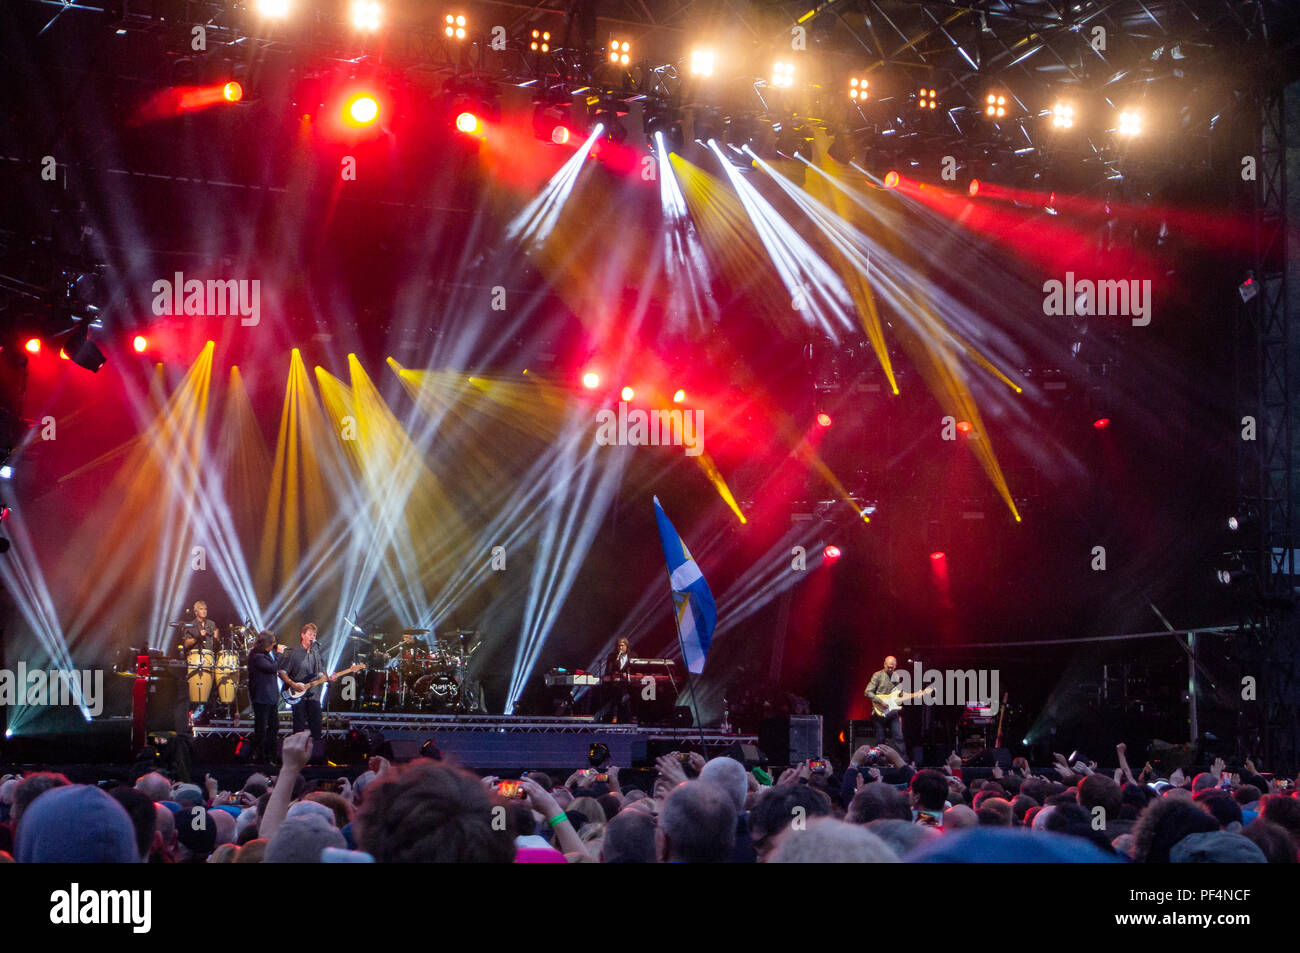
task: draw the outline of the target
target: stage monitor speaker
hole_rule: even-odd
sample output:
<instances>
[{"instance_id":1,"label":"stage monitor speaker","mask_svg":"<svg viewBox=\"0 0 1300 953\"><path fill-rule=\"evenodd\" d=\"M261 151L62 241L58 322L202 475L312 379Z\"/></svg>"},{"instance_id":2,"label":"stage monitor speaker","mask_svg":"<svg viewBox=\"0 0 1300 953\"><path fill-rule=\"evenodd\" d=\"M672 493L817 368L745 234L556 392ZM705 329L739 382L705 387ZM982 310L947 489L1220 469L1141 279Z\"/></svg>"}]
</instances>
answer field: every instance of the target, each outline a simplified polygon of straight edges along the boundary
<instances>
[{"instance_id":1,"label":"stage monitor speaker","mask_svg":"<svg viewBox=\"0 0 1300 953\"><path fill-rule=\"evenodd\" d=\"M748 769L767 764L768 760L762 751L757 746L736 742L727 748L724 755L742 763Z\"/></svg>"},{"instance_id":2,"label":"stage monitor speaker","mask_svg":"<svg viewBox=\"0 0 1300 953\"><path fill-rule=\"evenodd\" d=\"M759 747L766 753L773 764L796 764L806 760L822 758L822 717L818 715L798 715L764 719L760 724Z\"/></svg>"},{"instance_id":3,"label":"stage monitor speaker","mask_svg":"<svg viewBox=\"0 0 1300 953\"><path fill-rule=\"evenodd\" d=\"M416 759L419 755L422 742L417 740L399 739L392 739L384 742L376 753L395 763L409 762Z\"/></svg>"}]
</instances>

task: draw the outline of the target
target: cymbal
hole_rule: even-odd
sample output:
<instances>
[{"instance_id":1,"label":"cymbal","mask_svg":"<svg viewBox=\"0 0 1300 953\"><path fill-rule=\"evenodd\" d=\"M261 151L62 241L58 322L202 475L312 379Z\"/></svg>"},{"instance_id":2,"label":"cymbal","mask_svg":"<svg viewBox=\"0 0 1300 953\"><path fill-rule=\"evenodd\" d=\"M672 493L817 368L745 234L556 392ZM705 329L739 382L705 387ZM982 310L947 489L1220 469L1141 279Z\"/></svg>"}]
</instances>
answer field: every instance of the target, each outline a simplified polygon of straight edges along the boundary
<instances>
[{"instance_id":1,"label":"cymbal","mask_svg":"<svg viewBox=\"0 0 1300 953\"><path fill-rule=\"evenodd\" d=\"M399 634L406 635L427 634L432 630L421 628L403 628Z\"/></svg>"},{"instance_id":2,"label":"cymbal","mask_svg":"<svg viewBox=\"0 0 1300 953\"><path fill-rule=\"evenodd\" d=\"M370 640L368 637L352 636L347 638L349 641L358 642L365 644L369 644Z\"/></svg>"}]
</instances>

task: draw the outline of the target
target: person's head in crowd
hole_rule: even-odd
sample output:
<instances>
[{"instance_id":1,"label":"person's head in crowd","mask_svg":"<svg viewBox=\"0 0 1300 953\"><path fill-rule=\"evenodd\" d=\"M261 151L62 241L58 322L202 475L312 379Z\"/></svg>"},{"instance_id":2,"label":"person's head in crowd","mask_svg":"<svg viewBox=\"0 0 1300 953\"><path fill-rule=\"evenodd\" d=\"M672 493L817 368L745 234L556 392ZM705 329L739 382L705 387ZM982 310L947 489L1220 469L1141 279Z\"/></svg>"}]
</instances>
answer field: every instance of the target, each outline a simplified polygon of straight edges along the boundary
<instances>
[{"instance_id":1,"label":"person's head in crowd","mask_svg":"<svg viewBox=\"0 0 1300 953\"><path fill-rule=\"evenodd\" d=\"M977 826L980 822L976 811L967 805L962 804L953 806L944 811L942 827L946 831L950 831Z\"/></svg>"},{"instance_id":2,"label":"person's head in crowd","mask_svg":"<svg viewBox=\"0 0 1300 953\"><path fill-rule=\"evenodd\" d=\"M1135 840L1132 832L1119 835L1111 842L1112 847L1115 852L1131 860L1134 856L1135 848Z\"/></svg>"},{"instance_id":3,"label":"person's head in crowd","mask_svg":"<svg viewBox=\"0 0 1300 953\"><path fill-rule=\"evenodd\" d=\"M948 785L940 772L930 769L922 769L911 778L910 789L913 809L920 811L939 812L944 811Z\"/></svg>"},{"instance_id":4,"label":"person's head in crowd","mask_svg":"<svg viewBox=\"0 0 1300 953\"><path fill-rule=\"evenodd\" d=\"M130 817L136 833L137 852L140 859L147 859L154 841L157 822L157 813L155 804L145 793L128 787L118 787L108 793L125 809Z\"/></svg>"},{"instance_id":5,"label":"person's head in crowd","mask_svg":"<svg viewBox=\"0 0 1300 953\"><path fill-rule=\"evenodd\" d=\"M1046 799L1052 792L1052 786L1050 782L1041 778L1033 777L1026 780L1021 784L1020 793L1031 798L1041 805L1045 803Z\"/></svg>"},{"instance_id":6,"label":"person's head in crowd","mask_svg":"<svg viewBox=\"0 0 1300 953\"><path fill-rule=\"evenodd\" d=\"M354 807L360 805L366 788L371 783L377 778L377 774L372 771L366 771L359 775L351 784L351 797Z\"/></svg>"},{"instance_id":7,"label":"person's head in crowd","mask_svg":"<svg viewBox=\"0 0 1300 953\"><path fill-rule=\"evenodd\" d=\"M136 782L134 787L155 802L169 800L171 796L171 784L168 779L158 772L154 771L140 777Z\"/></svg>"},{"instance_id":8,"label":"person's head in crowd","mask_svg":"<svg viewBox=\"0 0 1300 953\"><path fill-rule=\"evenodd\" d=\"M1219 778L1209 772L1203 772L1196 775L1192 781L1191 789L1194 794L1201 791L1217 787L1220 783Z\"/></svg>"},{"instance_id":9,"label":"person's head in crowd","mask_svg":"<svg viewBox=\"0 0 1300 953\"><path fill-rule=\"evenodd\" d=\"M1041 805L1033 805L1026 811L1023 822L1023 826L1034 830L1042 826L1035 821L1047 808Z\"/></svg>"},{"instance_id":10,"label":"person's head in crowd","mask_svg":"<svg viewBox=\"0 0 1300 953\"><path fill-rule=\"evenodd\" d=\"M642 811L622 811L606 825L600 856L602 863L655 863L660 853L659 833L655 819Z\"/></svg>"},{"instance_id":11,"label":"person's head in crowd","mask_svg":"<svg viewBox=\"0 0 1300 953\"><path fill-rule=\"evenodd\" d=\"M980 825L1001 826L1012 826L1013 812L1011 802L1001 797L993 797L985 800L976 811Z\"/></svg>"},{"instance_id":12,"label":"person's head in crowd","mask_svg":"<svg viewBox=\"0 0 1300 953\"><path fill-rule=\"evenodd\" d=\"M268 792L270 788L266 776L260 773L255 773L249 777L241 789L242 792L247 794L255 800Z\"/></svg>"},{"instance_id":13,"label":"person's head in crowd","mask_svg":"<svg viewBox=\"0 0 1300 953\"><path fill-rule=\"evenodd\" d=\"M1102 815L1107 823L1119 820L1122 816L1124 800L1122 789L1113 779L1101 774L1094 773L1083 778L1077 787L1077 803L1087 812L1095 817L1097 808L1102 808Z\"/></svg>"},{"instance_id":14,"label":"person's head in crowd","mask_svg":"<svg viewBox=\"0 0 1300 953\"><path fill-rule=\"evenodd\" d=\"M262 863L265 858L266 849L269 842L265 839L255 838L242 845L233 860L234 863Z\"/></svg>"},{"instance_id":15,"label":"person's head in crowd","mask_svg":"<svg viewBox=\"0 0 1300 953\"><path fill-rule=\"evenodd\" d=\"M218 809L209 809L208 814L216 834L216 845L218 846L229 843L233 843L235 839L236 818L227 811Z\"/></svg>"},{"instance_id":16,"label":"person's head in crowd","mask_svg":"<svg viewBox=\"0 0 1300 953\"><path fill-rule=\"evenodd\" d=\"M599 857L602 849L606 826L604 822L585 824L578 832L578 836L588 854L595 858Z\"/></svg>"},{"instance_id":17,"label":"person's head in crowd","mask_svg":"<svg viewBox=\"0 0 1300 953\"><path fill-rule=\"evenodd\" d=\"M344 797L337 793L317 791L306 795L305 801L317 803L326 807L332 812L334 825L340 830L353 820L354 812L352 806Z\"/></svg>"},{"instance_id":18,"label":"person's head in crowd","mask_svg":"<svg viewBox=\"0 0 1300 953\"><path fill-rule=\"evenodd\" d=\"M867 824L880 819L894 819L911 822L912 816L907 798L893 786L880 782L873 782L864 785L855 795L849 806L846 818L850 823Z\"/></svg>"},{"instance_id":19,"label":"person's head in crowd","mask_svg":"<svg viewBox=\"0 0 1300 953\"><path fill-rule=\"evenodd\" d=\"M968 792L960 779L954 776L944 776L948 786L948 801L954 805L967 803L968 797Z\"/></svg>"},{"instance_id":20,"label":"person's head in crowd","mask_svg":"<svg viewBox=\"0 0 1300 953\"><path fill-rule=\"evenodd\" d=\"M514 835L503 825L494 824L492 807L500 805L500 798L474 776L442 762L420 759L372 782L353 821L358 845L379 863L410 862L485 862L512 863L515 855Z\"/></svg>"},{"instance_id":21,"label":"person's head in crowd","mask_svg":"<svg viewBox=\"0 0 1300 953\"><path fill-rule=\"evenodd\" d=\"M16 833L23 813L30 804L43 793L56 787L70 785L68 778L62 774L53 772L38 772L22 779L14 791L13 800L10 811L10 823Z\"/></svg>"},{"instance_id":22,"label":"person's head in crowd","mask_svg":"<svg viewBox=\"0 0 1300 953\"><path fill-rule=\"evenodd\" d=\"M597 799L589 797L577 797L567 806L566 811L575 829L580 829L585 823L605 823L605 811Z\"/></svg>"},{"instance_id":23,"label":"person's head in crowd","mask_svg":"<svg viewBox=\"0 0 1300 953\"><path fill-rule=\"evenodd\" d=\"M1127 820L1135 820L1156 795L1144 784L1127 783L1121 787L1122 802L1121 818Z\"/></svg>"},{"instance_id":24,"label":"person's head in crowd","mask_svg":"<svg viewBox=\"0 0 1300 953\"><path fill-rule=\"evenodd\" d=\"M1165 797L1149 805L1134 827L1134 859L1140 863L1170 863L1170 849L1189 834L1217 831L1220 827L1215 819L1189 800Z\"/></svg>"},{"instance_id":25,"label":"person's head in crowd","mask_svg":"<svg viewBox=\"0 0 1300 953\"><path fill-rule=\"evenodd\" d=\"M1235 831L1240 829L1243 820L1241 808L1229 793L1216 788L1209 788L1201 791L1194 796L1194 801L1217 821L1221 829Z\"/></svg>"},{"instance_id":26,"label":"person's head in crowd","mask_svg":"<svg viewBox=\"0 0 1300 953\"><path fill-rule=\"evenodd\" d=\"M723 756L715 758L707 763L700 773L699 780L716 785L728 795L738 815L744 813L746 799L748 792L748 773L743 764L730 757Z\"/></svg>"},{"instance_id":27,"label":"person's head in crowd","mask_svg":"<svg viewBox=\"0 0 1300 953\"><path fill-rule=\"evenodd\" d=\"M1189 786L1172 786L1163 792L1162 798L1169 800L1183 800L1190 803L1194 797Z\"/></svg>"},{"instance_id":28,"label":"person's head in crowd","mask_svg":"<svg viewBox=\"0 0 1300 953\"><path fill-rule=\"evenodd\" d=\"M170 859L174 857L177 845L177 835L175 815L172 810L162 803L155 803L155 836L150 852L150 858L158 860Z\"/></svg>"},{"instance_id":29,"label":"person's head in crowd","mask_svg":"<svg viewBox=\"0 0 1300 953\"><path fill-rule=\"evenodd\" d=\"M625 792L622 804L620 808L620 812L635 802L650 797L645 792L639 789L634 788Z\"/></svg>"},{"instance_id":30,"label":"person's head in crowd","mask_svg":"<svg viewBox=\"0 0 1300 953\"><path fill-rule=\"evenodd\" d=\"M334 825L333 820L315 813L307 813L286 819L268 842L263 863L321 863L321 851L328 847L346 848L346 842L340 830Z\"/></svg>"},{"instance_id":31,"label":"person's head in crowd","mask_svg":"<svg viewBox=\"0 0 1300 953\"><path fill-rule=\"evenodd\" d=\"M251 824L237 831L235 842L237 846L243 846L249 842L258 838L258 830L256 824Z\"/></svg>"},{"instance_id":32,"label":"person's head in crowd","mask_svg":"<svg viewBox=\"0 0 1300 953\"><path fill-rule=\"evenodd\" d=\"M1044 803L1045 806L1056 806L1069 805L1078 806L1077 793L1073 788L1065 791L1055 792L1049 796Z\"/></svg>"},{"instance_id":33,"label":"person's head in crowd","mask_svg":"<svg viewBox=\"0 0 1300 953\"><path fill-rule=\"evenodd\" d=\"M1076 803L1053 806L1044 816L1044 822L1041 829L1091 841L1102 850L1108 853L1114 851L1111 843L1113 836L1104 829L1094 828L1095 816Z\"/></svg>"},{"instance_id":34,"label":"person's head in crowd","mask_svg":"<svg viewBox=\"0 0 1300 953\"><path fill-rule=\"evenodd\" d=\"M883 818L869 822L865 827L888 845L899 858L905 858L907 854L934 838L942 836L937 829L895 818ZM947 830L947 812L945 812L945 830Z\"/></svg>"},{"instance_id":35,"label":"person's head in crowd","mask_svg":"<svg viewBox=\"0 0 1300 953\"><path fill-rule=\"evenodd\" d=\"M139 861L136 830L126 809L110 795L96 787L84 785L59 785L43 792L26 806L16 832L15 858L18 863L134 863Z\"/></svg>"},{"instance_id":36,"label":"person's head in crowd","mask_svg":"<svg viewBox=\"0 0 1300 953\"><path fill-rule=\"evenodd\" d=\"M831 815L832 804L825 794L806 785L796 784L785 784L768 789L756 803L750 813L750 830L758 860L763 861L775 848L775 842L779 834L788 827L798 812L806 819Z\"/></svg>"},{"instance_id":37,"label":"person's head in crowd","mask_svg":"<svg viewBox=\"0 0 1300 953\"><path fill-rule=\"evenodd\" d=\"M769 860L773 863L898 863L898 856L885 841L865 827L826 817L811 820L805 827L787 829L780 837L776 848Z\"/></svg>"},{"instance_id":38,"label":"person's head in crowd","mask_svg":"<svg viewBox=\"0 0 1300 953\"><path fill-rule=\"evenodd\" d=\"M1059 863L1118 862L1117 857L1080 838L1002 827L977 827L952 833L946 833L915 850L908 858L909 862L920 863Z\"/></svg>"},{"instance_id":39,"label":"person's head in crowd","mask_svg":"<svg viewBox=\"0 0 1300 953\"><path fill-rule=\"evenodd\" d=\"M1257 803L1264 793L1261 790L1253 785L1243 784L1235 790L1232 794L1237 803L1244 808L1253 810L1258 807Z\"/></svg>"},{"instance_id":40,"label":"person's head in crowd","mask_svg":"<svg viewBox=\"0 0 1300 953\"><path fill-rule=\"evenodd\" d=\"M333 810L325 805L312 800L305 799L292 804L286 814L286 819L302 816L311 815L319 816L331 824L335 824L335 815Z\"/></svg>"},{"instance_id":41,"label":"person's head in crowd","mask_svg":"<svg viewBox=\"0 0 1300 953\"><path fill-rule=\"evenodd\" d=\"M207 810L200 806L195 806L178 810L175 815L177 842L175 854L177 862L194 863L204 863L217 845L217 835L216 826L209 816Z\"/></svg>"},{"instance_id":42,"label":"person's head in crowd","mask_svg":"<svg viewBox=\"0 0 1300 953\"><path fill-rule=\"evenodd\" d=\"M993 798L1002 798L1004 792L997 788L992 786L986 786L979 791L972 800L971 805L977 812L987 801Z\"/></svg>"},{"instance_id":43,"label":"person's head in crowd","mask_svg":"<svg viewBox=\"0 0 1300 953\"><path fill-rule=\"evenodd\" d=\"M1033 799L1023 794L1019 794L1011 801L1012 809L1012 818L1014 826L1022 826L1026 824L1026 816L1030 809L1038 805Z\"/></svg>"},{"instance_id":44,"label":"person's head in crowd","mask_svg":"<svg viewBox=\"0 0 1300 953\"><path fill-rule=\"evenodd\" d=\"M195 784L185 783L176 786L171 795L171 799L186 808L203 805L205 800L201 789Z\"/></svg>"},{"instance_id":45,"label":"person's head in crowd","mask_svg":"<svg viewBox=\"0 0 1300 953\"><path fill-rule=\"evenodd\" d=\"M1262 850L1249 839L1236 832L1217 830L1216 831L1191 834L1173 846L1170 851L1170 863L1266 863L1267 859Z\"/></svg>"},{"instance_id":46,"label":"person's head in crowd","mask_svg":"<svg viewBox=\"0 0 1300 953\"><path fill-rule=\"evenodd\" d=\"M603 811L602 816L607 820L612 818L619 812L622 802L618 795L611 792L603 795L596 800Z\"/></svg>"},{"instance_id":47,"label":"person's head in crowd","mask_svg":"<svg viewBox=\"0 0 1300 953\"><path fill-rule=\"evenodd\" d=\"M737 823L737 811L730 796L714 784L697 781L681 783L670 794L664 804L660 819L663 834L662 857L667 862L716 863L727 861L732 856Z\"/></svg>"},{"instance_id":48,"label":"person's head in crowd","mask_svg":"<svg viewBox=\"0 0 1300 953\"><path fill-rule=\"evenodd\" d=\"M539 771L524 772L522 776L532 780L550 794L555 786L554 780L548 773Z\"/></svg>"},{"instance_id":49,"label":"person's head in crowd","mask_svg":"<svg viewBox=\"0 0 1300 953\"><path fill-rule=\"evenodd\" d=\"M212 864L229 863L233 863L241 849L232 843L223 843L217 847L209 857L207 862Z\"/></svg>"},{"instance_id":50,"label":"person's head in crowd","mask_svg":"<svg viewBox=\"0 0 1300 953\"><path fill-rule=\"evenodd\" d=\"M1297 848L1289 834L1280 826L1263 819L1257 819L1243 829L1241 833L1259 847L1269 863L1297 863Z\"/></svg>"},{"instance_id":51,"label":"person's head in crowd","mask_svg":"<svg viewBox=\"0 0 1300 953\"><path fill-rule=\"evenodd\" d=\"M1263 796L1260 801L1260 817L1284 828L1300 850L1300 800L1285 794L1275 793Z\"/></svg>"}]
</instances>

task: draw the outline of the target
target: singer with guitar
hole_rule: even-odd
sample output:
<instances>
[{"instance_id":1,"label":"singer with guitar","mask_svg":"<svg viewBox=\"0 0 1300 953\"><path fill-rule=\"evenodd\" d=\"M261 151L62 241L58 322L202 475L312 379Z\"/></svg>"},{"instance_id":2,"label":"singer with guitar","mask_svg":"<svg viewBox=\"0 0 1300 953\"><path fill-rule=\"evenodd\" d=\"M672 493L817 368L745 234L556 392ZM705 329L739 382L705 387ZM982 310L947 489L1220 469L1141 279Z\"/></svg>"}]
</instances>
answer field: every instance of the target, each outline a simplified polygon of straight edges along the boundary
<instances>
[{"instance_id":1,"label":"singer with guitar","mask_svg":"<svg viewBox=\"0 0 1300 953\"><path fill-rule=\"evenodd\" d=\"M884 741L884 735L888 730L890 746L901 753L906 751L901 718L901 704L923 694L923 690L904 695L893 680L892 676L897 667L896 657L890 656L885 658L883 668L874 673L864 691L864 695L872 702L872 720L877 746Z\"/></svg>"},{"instance_id":2,"label":"singer with guitar","mask_svg":"<svg viewBox=\"0 0 1300 953\"><path fill-rule=\"evenodd\" d=\"M305 696L292 709L292 729L295 733L306 729L310 731L314 744L322 740L322 712L320 700L320 685L337 677L340 673L326 675L317 638L317 625L308 622L300 631L300 644L287 652L280 657L277 675L287 688L294 692L306 692Z\"/></svg>"}]
</instances>

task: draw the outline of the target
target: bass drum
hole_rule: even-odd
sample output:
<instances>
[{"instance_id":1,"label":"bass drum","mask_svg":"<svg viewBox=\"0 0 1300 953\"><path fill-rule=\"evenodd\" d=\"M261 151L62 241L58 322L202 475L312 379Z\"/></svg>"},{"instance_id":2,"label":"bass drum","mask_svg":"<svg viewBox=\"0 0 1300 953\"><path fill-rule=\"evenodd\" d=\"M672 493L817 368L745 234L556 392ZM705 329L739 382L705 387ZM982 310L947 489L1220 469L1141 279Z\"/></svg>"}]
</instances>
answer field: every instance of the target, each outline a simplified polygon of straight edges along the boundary
<instances>
[{"instance_id":1,"label":"bass drum","mask_svg":"<svg viewBox=\"0 0 1300 953\"><path fill-rule=\"evenodd\" d=\"M191 703L206 704L211 696L214 680L214 653L209 650L197 650L187 653L187 680L189 688L189 698Z\"/></svg>"},{"instance_id":2,"label":"bass drum","mask_svg":"<svg viewBox=\"0 0 1300 953\"><path fill-rule=\"evenodd\" d=\"M238 654L234 649L224 649L217 655L216 660L215 672L218 701L223 704L232 704L235 700L237 690L239 683L240 668Z\"/></svg>"}]
</instances>

